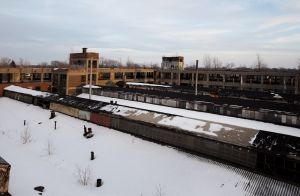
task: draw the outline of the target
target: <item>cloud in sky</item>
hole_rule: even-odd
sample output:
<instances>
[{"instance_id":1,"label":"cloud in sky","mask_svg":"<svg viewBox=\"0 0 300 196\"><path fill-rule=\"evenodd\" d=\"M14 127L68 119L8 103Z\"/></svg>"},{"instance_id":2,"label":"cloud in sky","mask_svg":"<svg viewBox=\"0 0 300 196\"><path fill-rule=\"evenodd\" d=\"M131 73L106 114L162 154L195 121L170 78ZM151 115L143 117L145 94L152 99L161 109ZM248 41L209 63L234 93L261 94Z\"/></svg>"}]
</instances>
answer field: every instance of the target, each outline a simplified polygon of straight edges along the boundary
<instances>
[{"instance_id":1,"label":"cloud in sky","mask_svg":"<svg viewBox=\"0 0 300 196\"><path fill-rule=\"evenodd\" d=\"M217 55L225 62L233 62L237 64L250 65L254 63L257 52L261 55L265 62L273 67L296 66L297 58L300 58L300 3L296 0L184 0L153 0L149 1L133 0L124 1L120 0L45 0L41 1L33 0L3 1L0 8L0 41L1 45L0 56L5 56L17 59L21 57L29 60L33 63L55 60L67 60L69 52L77 52L82 47L89 47L106 57L125 60L129 58L140 63L147 62L160 62L163 55L185 55L187 64L199 58L201 60L204 54Z\"/></svg>"}]
</instances>

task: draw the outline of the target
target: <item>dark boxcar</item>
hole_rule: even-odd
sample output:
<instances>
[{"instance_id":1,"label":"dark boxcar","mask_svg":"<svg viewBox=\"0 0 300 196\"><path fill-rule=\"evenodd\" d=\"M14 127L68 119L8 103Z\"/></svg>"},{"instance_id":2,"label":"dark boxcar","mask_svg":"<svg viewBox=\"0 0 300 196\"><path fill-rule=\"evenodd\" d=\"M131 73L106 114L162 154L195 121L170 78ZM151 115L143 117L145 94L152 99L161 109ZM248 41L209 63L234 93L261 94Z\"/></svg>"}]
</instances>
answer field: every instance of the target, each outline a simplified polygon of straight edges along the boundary
<instances>
[{"instance_id":1,"label":"dark boxcar","mask_svg":"<svg viewBox=\"0 0 300 196\"><path fill-rule=\"evenodd\" d=\"M31 95L24 94L16 92L9 91L5 90L4 92L4 96L8 97L12 99L14 99L25 103L32 104L33 104L33 96Z\"/></svg>"},{"instance_id":2,"label":"dark boxcar","mask_svg":"<svg viewBox=\"0 0 300 196\"><path fill-rule=\"evenodd\" d=\"M98 113L95 113L91 112L90 119L90 121L96 124L100 125L100 117Z\"/></svg>"},{"instance_id":3,"label":"dark boxcar","mask_svg":"<svg viewBox=\"0 0 300 196\"><path fill-rule=\"evenodd\" d=\"M91 121L92 122L102 126L110 128L111 120L109 115L107 114L99 113L101 114L97 113L91 113L90 119Z\"/></svg>"},{"instance_id":4,"label":"dark boxcar","mask_svg":"<svg viewBox=\"0 0 300 196\"><path fill-rule=\"evenodd\" d=\"M106 127L110 128L111 120L110 116L107 114L101 114L100 112L99 117L100 117L99 121L100 125Z\"/></svg>"}]
</instances>

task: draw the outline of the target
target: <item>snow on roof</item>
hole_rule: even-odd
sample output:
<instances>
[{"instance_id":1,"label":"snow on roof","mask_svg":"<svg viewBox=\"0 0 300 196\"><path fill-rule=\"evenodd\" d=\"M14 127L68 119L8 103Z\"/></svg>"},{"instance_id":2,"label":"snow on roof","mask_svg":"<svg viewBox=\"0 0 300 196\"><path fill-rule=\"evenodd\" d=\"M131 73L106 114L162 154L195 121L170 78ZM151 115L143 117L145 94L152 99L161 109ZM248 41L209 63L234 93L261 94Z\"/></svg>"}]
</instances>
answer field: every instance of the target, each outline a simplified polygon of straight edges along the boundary
<instances>
[{"instance_id":1,"label":"snow on roof","mask_svg":"<svg viewBox=\"0 0 300 196\"><path fill-rule=\"evenodd\" d=\"M91 85L91 88L96 89L100 88L102 87ZM84 88L90 88L90 85L86 85L84 86L82 87Z\"/></svg>"},{"instance_id":2,"label":"snow on roof","mask_svg":"<svg viewBox=\"0 0 300 196\"><path fill-rule=\"evenodd\" d=\"M151 104L147 103L132 101L101 96L92 95L92 99L108 103L112 100L117 102L119 105L132 107L142 109L151 110L151 111L174 115L194 119L219 123L234 126L242 127L250 129L261 130L270 132L283 134L298 137L300 137L300 129L292 127L278 125L270 123L263 122L252 120L245 119L226 116L208 113L183 109ZM81 94L78 97L84 98L88 99L89 95L87 94Z\"/></svg>"},{"instance_id":3,"label":"snow on roof","mask_svg":"<svg viewBox=\"0 0 300 196\"><path fill-rule=\"evenodd\" d=\"M101 110L125 117L129 119L141 121L154 124L158 124L162 126L179 129L194 134L224 142L238 145L243 146L250 146L254 140L253 138L258 134L259 130L250 129L242 127L223 124L219 123L188 118L189 117L183 117L153 112L140 109L132 108L123 106L113 105L106 105L99 110Z\"/></svg>"},{"instance_id":4,"label":"snow on roof","mask_svg":"<svg viewBox=\"0 0 300 196\"><path fill-rule=\"evenodd\" d=\"M154 87L158 87L171 88L171 86L165 85L150 84L148 83L140 83L130 82L126 82L127 85L138 86L145 86Z\"/></svg>"},{"instance_id":5,"label":"snow on roof","mask_svg":"<svg viewBox=\"0 0 300 196\"><path fill-rule=\"evenodd\" d=\"M26 94L34 96L43 96L41 97L49 96L51 93L39 91L25 88L13 85L11 85L4 88L4 89L8 91L10 91Z\"/></svg>"}]
</instances>

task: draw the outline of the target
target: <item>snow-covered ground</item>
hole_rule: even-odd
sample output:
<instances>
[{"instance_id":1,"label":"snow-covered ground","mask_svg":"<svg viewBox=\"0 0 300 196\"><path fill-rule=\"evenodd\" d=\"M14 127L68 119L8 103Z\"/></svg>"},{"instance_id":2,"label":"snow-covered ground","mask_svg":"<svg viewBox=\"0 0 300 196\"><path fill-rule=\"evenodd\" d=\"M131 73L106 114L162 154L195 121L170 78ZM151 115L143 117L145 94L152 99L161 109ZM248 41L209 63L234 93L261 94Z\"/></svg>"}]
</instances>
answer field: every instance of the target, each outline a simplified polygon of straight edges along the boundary
<instances>
[{"instance_id":1,"label":"snow-covered ground","mask_svg":"<svg viewBox=\"0 0 300 196\"><path fill-rule=\"evenodd\" d=\"M38 107L2 97L0 101L0 155L12 165L9 188L11 194L15 196L35 196L39 194L33 188L39 185L45 186L44 196L100 196L156 196L160 195L169 196L228 195L232 196L237 195L300 195L300 188L292 185L281 182L213 161L188 154L169 147L156 144L142 140L130 135L83 121L58 113L54 119L49 120L50 111ZM78 183L77 169L89 168L92 176L91 186L83 186ZM83 138L83 125L93 128L94 137L90 139ZM31 136L31 142L22 145L21 136L27 126ZM97 178L101 178L104 182L103 187L97 188L94 185ZM90 151L94 151L96 159L91 162L90 158ZM57 129L54 131L54 121L57 121ZM22 125L25 119L28 126ZM51 155L47 154L50 150Z\"/></svg>"},{"instance_id":2,"label":"snow-covered ground","mask_svg":"<svg viewBox=\"0 0 300 196\"><path fill-rule=\"evenodd\" d=\"M300 137L300 129L286 126L282 126L270 123L268 123L252 120L238 118L220 115L202 112L189 110L158 105L134 101L125 100L102 96L92 95L91 99L100 101L108 103L112 100L117 101L118 105L133 107L141 109L151 110L152 111L181 116L195 119L214 122L231 125L238 126L251 129L262 130L277 133L285 134L293 136ZM79 97L88 99L90 94L81 94L77 96Z\"/></svg>"}]
</instances>

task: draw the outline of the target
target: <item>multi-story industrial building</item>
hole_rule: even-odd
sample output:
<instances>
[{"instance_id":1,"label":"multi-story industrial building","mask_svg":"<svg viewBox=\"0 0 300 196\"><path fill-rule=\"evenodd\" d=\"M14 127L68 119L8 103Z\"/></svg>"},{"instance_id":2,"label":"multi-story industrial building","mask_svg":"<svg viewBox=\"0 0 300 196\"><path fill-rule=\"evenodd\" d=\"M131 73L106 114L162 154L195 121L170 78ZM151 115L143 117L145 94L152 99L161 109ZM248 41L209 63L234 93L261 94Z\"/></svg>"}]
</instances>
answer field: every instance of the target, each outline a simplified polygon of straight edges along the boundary
<instances>
[{"instance_id":1,"label":"multi-story industrial building","mask_svg":"<svg viewBox=\"0 0 300 196\"><path fill-rule=\"evenodd\" d=\"M0 67L0 96L2 96L3 90L5 87L11 85L11 84L20 86L33 89L45 91L51 91L52 79L52 68L46 67L31 66L23 67L16 67L7 66L3 67Z\"/></svg>"},{"instance_id":2,"label":"multi-story industrial building","mask_svg":"<svg viewBox=\"0 0 300 196\"><path fill-rule=\"evenodd\" d=\"M107 68L99 67L99 53L87 52L87 48L83 48L82 53L74 53L70 54L70 66L66 68L55 69L53 70L52 91L63 94L76 94L81 91L81 87L90 83L90 75L92 78L91 84L95 85L106 85L110 86L114 85L119 82L137 82L154 83L154 69L148 68L131 68L125 67ZM92 71L91 68L91 63L92 65Z\"/></svg>"},{"instance_id":3,"label":"multi-story industrial building","mask_svg":"<svg viewBox=\"0 0 300 196\"><path fill-rule=\"evenodd\" d=\"M247 69L241 70L235 69L229 70L219 69L198 69L198 85L201 87L242 90L259 91L272 91L280 93L299 94L299 82L300 72L296 70L285 70L267 69L263 70ZM167 84L185 86L194 86L196 82L196 69L192 70L186 70L182 71L178 70L160 70L158 71L155 79L155 83L160 84Z\"/></svg>"},{"instance_id":4,"label":"multi-story industrial building","mask_svg":"<svg viewBox=\"0 0 300 196\"><path fill-rule=\"evenodd\" d=\"M99 68L92 71L92 85L104 85L111 86L115 85L119 82L135 82L154 83L154 70L150 68L129 68L123 67L125 68ZM53 77L52 88L53 92L56 92L62 94L76 94L81 91L81 87L89 83L89 77L86 77L86 73L89 76L90 73L87 73L86 70L82 68L77 68L72 67L66 68L53 70Z\"/></svg>"},{"instance_id":5,"label":"multi-story industrial building","mask_svg":"<svg viewBox=\"0 0 300 196\"><path fill-rule=\"evenodd\" d=\"M173 57L162 57L162 61L161 68L164 70L182 70L180 71L184 70L184 57L182 56L177 56Z\"/></svg>"},{"instance_id":6,"label":"multi-story industrial building","mask_svg":"<svg viewBox=\"0 0 300 196\"><path fill-rule=\"evenodd\" d=\"M70 54L70 65L66 67L62 67L58 68L54 67L30 66L24 67L0 67L0 97L4 88L11 84L38 90L47 91L64 94L75 94L80 92L82 86L89 84L90 75L92 75L92 85L103 85L112 86L122 82L139 82L159 84L164 84L182 86L195 86L196 82L196 69L182 70L184 61L184 57L162 57L162 69L145 68L137 67L138 68L121 67L107 68L99 67L99 53L87 52L87 48L83 48L82 53L74 53ZM198 86L215 89L229 89L259 91L271 91L279 93L300 94L300 74L299 70L291 70L267 69L263 70L249 69L233 69L229 70L223 69L200 69L198 71ZM90 68L92 64L92 71Z\"/></svg>"}]
</instances>

